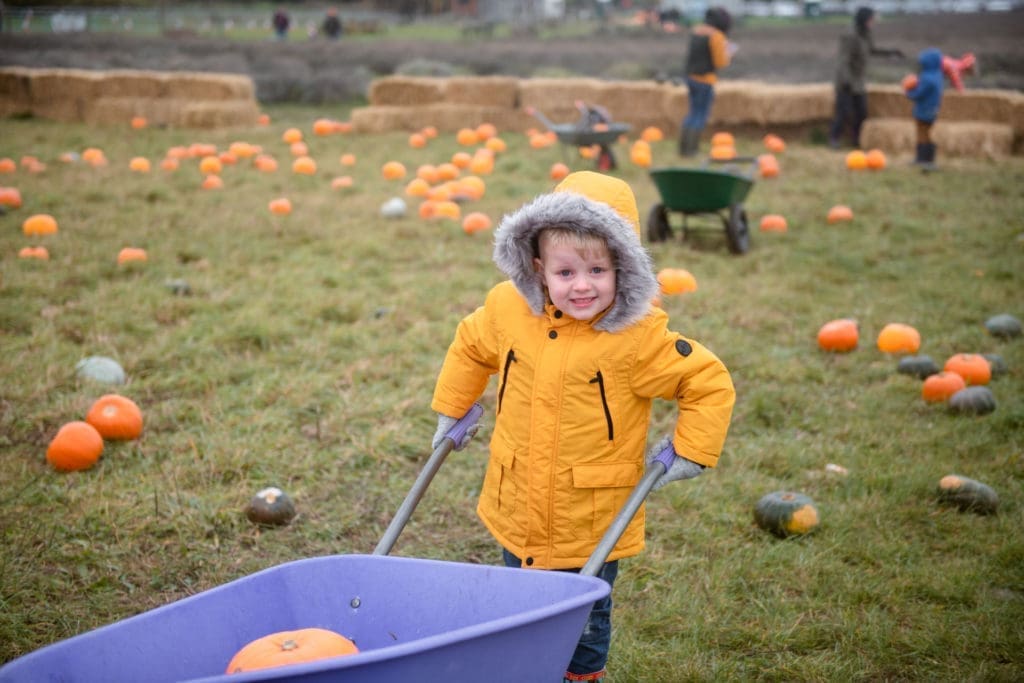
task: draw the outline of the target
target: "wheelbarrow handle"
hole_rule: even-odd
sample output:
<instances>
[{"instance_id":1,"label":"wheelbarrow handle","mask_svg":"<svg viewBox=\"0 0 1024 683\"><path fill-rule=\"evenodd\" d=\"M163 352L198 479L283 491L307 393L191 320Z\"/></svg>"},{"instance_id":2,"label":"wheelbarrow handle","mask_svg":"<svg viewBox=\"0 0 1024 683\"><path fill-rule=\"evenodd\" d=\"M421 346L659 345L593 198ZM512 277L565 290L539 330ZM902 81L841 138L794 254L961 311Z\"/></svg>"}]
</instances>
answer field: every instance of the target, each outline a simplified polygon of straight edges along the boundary
<instances>
[{"instance_id":1,"label":"wheelbarrow handle","mask_svg":"<svg viewBox=\"0 0 1024 683\"><path fill-rule=\"evenodd\" d=\"M597 576L615 546L645 500L656 482L672 465L676 456L671 442L649 462L645 472L597 545L586 563L580 571L580 575Z\"/></svg>"},{"instance_id":2,"label":"wheelbarrow handle","mask_svg":"<svg viewBox=\"0 0 1024 683\"><path fill-rule=\"evenodd\" d=\"M476 426L483 413L483 407L475 402L470 409L445 435L420 472L417 478L373 552L374 555L387 555L391 550L432 480L447 456L466 435L469 430Z\"/></svg>"}]
</instances>

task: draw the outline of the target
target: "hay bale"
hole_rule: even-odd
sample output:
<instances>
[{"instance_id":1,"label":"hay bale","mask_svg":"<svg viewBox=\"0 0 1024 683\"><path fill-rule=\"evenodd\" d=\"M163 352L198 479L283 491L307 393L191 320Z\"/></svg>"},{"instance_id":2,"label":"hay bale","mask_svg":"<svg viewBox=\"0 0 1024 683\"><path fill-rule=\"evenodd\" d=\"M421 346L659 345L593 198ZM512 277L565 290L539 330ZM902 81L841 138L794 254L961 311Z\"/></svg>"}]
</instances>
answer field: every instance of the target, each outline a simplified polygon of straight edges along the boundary
<instances>
[{"instance_id":1,"label":"hay bale","mask_svg":"<svg viewBox=\"0 0 1024 683\"><path fill-rule=\"evenodd\" d=\"M40 69L29 71L29 89L32 105L32 114L38 117L63 122L74 122L81 121L87 104L97 96L103 76L101 72L72 69Z\"/></svg>"},{"instance_id":2,"label":"hay bale","mask_svg":"<svg viewBox=\"0 0 1024 683\"><path fill-rule=\"evenodd\" d=\"M84 108L82 121L91 125L119 125L128 126L133 116L144 116L150 125L161 126L172 125L177 111L182 106L182 101L165 98L130 97L100 97L88 103Z\"/></svg>"},{"instance_id":3,"label":"hay bale","mask_svg":"<svg viewBox=\"0 0 1024 683\"><path fill-rule=\"evenodd\" d=\"M451 103L489 106L494 107L514 108L517 102L519 89L519 79L514 77L496 76L487 77L456 77L448 78L445 87L445 101Z\"/></svg>"},{"instance_id":4,"label":"hay bale","mask_svg":"<svg viewBox=\"0 0 1024 683\"><path fill-rule=\"evenodd\" d=\"M977 157L991 159L1005 158L1013 153L1014 133L1010 125L985 121L944 121L940 119L935 125L932 136L940 156L965 157Z\"/></svg>"},{"instance_id":5,"label":"hay bale","mask_svg":"<svg viewBox=\"0 0 1024 683\"><path fill-rule=\"evenodd\" d=\"M869 118L889 118L910 117L912 105L911 101L907 98L901 86L897 85L872 85L867 86L868 114Z\"/></svg>"},{"instance_id":6,"label":"hay bale","mask_svg":"<svg viewBox=\"0 0 1024 683\"><path fill-rule=\"evenodd\" d=\"M1024 93L1010 91L990 90L967 90L960 92L946 89L939 114L939 120L952 121L984 121L1013 125L1015 102L1024 99Z\"/></svg>"},{"instance_id":7,"label":"hay bale","mask_svg":"<svg viewBox=\"0 0 1024 683\"><path fill-rule=\"evenodd\" d=\"M915 149L916 137L914 124L909 117L870 117L863 124L860 137L861 146L866 149L878 148L890 154L904 152Z\"/></svg>"},{"instance_id":8,"label":"hay bale","mask_svg":"<svg viewBox=\"0 0 1024 683\"><path fill-rule=\"evenodd\" d=\"M428 125L416 108L393 105L373 105L365 107L358 107L351 110L349 119L356 133L372 134L395 131L416 131Z\"/></svg>"},{"instance_id":9,"label":"hay bale","mask_svg":"<svg viewBox=\"0 0 1024 683\"><path fill-rule=\"evenodd\" d=\"M976 157L997 159L1013 154L1014 131L1009 125L984 121L944 121L940 119L933 128L932 137L938 149L940 157ZM880 118L869 118L865 123L861 133L861 143L864 148L878 148L890 153L913 152L916 145L916 132L913 120L908 117L884 117Z\"/></svg>"},{"instance_id":10,"label":"hay bale","mask_svg":"<svg viewBox=\"0 0 1024 683\"><path fill-rule=\"evenodd\" d=\"M608 109L613 121L631 124L637 132L648 126L656 126L663 129L678 126L677 113L666 108L665 103L666 92L671 86L650 82L610 81L601 84L596 103Z\"/></svg>"},{"instance_id":11,"label":"hay bale","mask_svg":"<svg viewBox=\"0 0 1024 683\"><path fill-rule=\"evenodd\" d=\"M831 120L834 109L834 91L831 84L820 83L816 84L757 84L754 88L758 96L761 124L771 126L786 125Z\"/></svg>"},{"instance_id":12,"label":"hay bale","mask_svg":"<svg viewBox=\"0 0 1024 683\"><path fill-rule=\"evenodd\" d=\"M165 72L134 70L108 70L101 73L102 77L98 84L98 95L109 97L132 97L159 98L166 95L166 84L168 76Z\"/></svg>"},{"instance_id":13,"label":"hay bale","mask_svg":"<svg viewBox=\"0 0 1024 683\"><path fill-rule=\"evenodd\" d=\"M373 106L418 106L440 102L445 100L446 79L422 77L396 76L390 76L374 80L371 84L369 90L369 103Z\"/></svg>"},{"instance_id":14,"label":"hay bale","mask_svg":"<svg viewBox=\"0 0 1024 683\"><path fill-rule=\"evenodd\" d=\"M566 123L575 122L579 117L579 113L575 106L577 99L591 104L598 102L604 87L603 82L597 79L583 78L533 78L521 80L519 90L519 103L522 108L532 107L556 123Z\"/></svg>"},{"instance_id":15,"label":"hay bale","mask_svg":"<svg viewBox=\"0 0 1024 683\"><path fill-rule=\"evenodd\" d=\"M15 67L0 68L0 117L4 117L30 114L32 110L30 90L30 69Z\"/></svg>"},{"instance_id":16,"label":"hay bale","mask_svg":"<svg viewBox=\"0 0 1024 683\"><path fill-rule=\"evenodd\" d=\"M206 129L251 126L256 124L259 114L259 108L255 100L247 99L237 99L233 100L213 100L194 102L179 100L173 101L182 103L172 111L170 124L175 126Z\"/></svg>"},{"instance_id":17,"label":"hay bale","mask_svg":"<svg viewBox=\"0 0 1024 683\"><path fill-rule=\"evenodd\" d=\"M165 96L174 99L216 100L255 99L255 88L252 78L247 75L236 74L187 72L168 73L165 88Z\"/></svg>"}]
</instances>

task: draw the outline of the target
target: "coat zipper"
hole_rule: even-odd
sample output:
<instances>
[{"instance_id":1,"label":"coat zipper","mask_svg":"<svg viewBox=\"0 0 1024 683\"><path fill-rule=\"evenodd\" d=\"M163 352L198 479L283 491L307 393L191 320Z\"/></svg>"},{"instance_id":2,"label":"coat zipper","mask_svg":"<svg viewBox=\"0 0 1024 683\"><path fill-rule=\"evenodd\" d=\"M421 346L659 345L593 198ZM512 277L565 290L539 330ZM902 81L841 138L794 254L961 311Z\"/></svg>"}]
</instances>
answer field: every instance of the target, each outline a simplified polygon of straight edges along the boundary
<instances>
[{"instance_id":1,"label":"coat zipper","mask_svg":"<svg viewBox=\"0 0 1024 683\"><path fill-rule=\"evenodd\" d=\"M497 411L500 415L502 405L503 397L507 384L509 372L512 363L516 361L513 349L510 349L507 354L504 367L501 386L499 390Z\"/></svg>"},{"instance_id":2,"label":"coat zipper","mask_svg":"<svg viewBox=\"0 0 1024 683\"><path fill-rule=\"evenodd\" d=\"M608 431L608 440L612 442L614 434L612 418L606 396L603 376L600 370L598 370L595 377L589 381L592 384L597 384L599 388L602 405L606 419Z\"/></svg>"}]
</instances>

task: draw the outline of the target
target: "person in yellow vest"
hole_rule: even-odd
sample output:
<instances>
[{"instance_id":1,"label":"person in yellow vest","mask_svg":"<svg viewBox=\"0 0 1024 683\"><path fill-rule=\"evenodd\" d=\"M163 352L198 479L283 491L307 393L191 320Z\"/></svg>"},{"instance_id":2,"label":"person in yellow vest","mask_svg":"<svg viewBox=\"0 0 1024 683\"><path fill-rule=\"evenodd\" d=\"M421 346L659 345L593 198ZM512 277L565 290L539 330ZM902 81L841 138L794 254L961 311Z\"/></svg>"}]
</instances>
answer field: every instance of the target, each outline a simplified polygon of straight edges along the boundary
<instances>
[{"instance_id":1,"label":"person in yellow vest","mask_svg":"<svg viewBox=\"0 0 1024 683\"><path fill-rule=\"evenodd\" d=\"M679 143L679 153L684 156L693 156L698 152L701 135L707 124L714 99L718 71L728 66L737 49L736 45L728 41L727 36L731 27L731 16L725 8L715 6L706 10L704 23L697 26L691 32L685 66L685 75L688 92L688 111L681 124Z\"/></svg>"},{"instance_id":2,"label":"person in yellow vest","mask_svg":"<svg viewBox=\"0 0 1024 683\"><path fill-rule=\"evenodd\" d=\"M736 394L727 368L715 354L695 340L669 329L667 313L651 303L659 288L651 260L640 239L641 228L635 197L627 182L593 171L571 173L550 193L539 196L503 218L495 233L494 262L510 278L491 288L482 306L461 320L445 356L430 406L439 415L433 448L486 391L491 375L497 375L494 427L489 446L490 455L476 513L503 550L505 565L530 569L580 571L643 473L646 463L671 444L676 457L654 488L672 481L693 478L719 462ZM611 596L595 603L564 680L599 680L604 676L611 635ZM597 575L612 585L621 559L639 554L644 548L644 513L641 507ZM679 411L673 434L645 454L653 399L675 400Z\"/></svg>"}]
</instances>

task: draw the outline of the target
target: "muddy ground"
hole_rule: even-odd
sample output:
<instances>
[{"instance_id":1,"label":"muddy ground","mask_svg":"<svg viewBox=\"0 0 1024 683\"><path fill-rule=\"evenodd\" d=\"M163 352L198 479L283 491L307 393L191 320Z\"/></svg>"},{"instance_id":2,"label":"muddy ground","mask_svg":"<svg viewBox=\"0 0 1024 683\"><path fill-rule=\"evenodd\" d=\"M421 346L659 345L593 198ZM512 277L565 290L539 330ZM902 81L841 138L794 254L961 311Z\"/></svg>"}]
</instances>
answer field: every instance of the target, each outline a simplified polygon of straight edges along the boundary
<instances>
[{"instance_id":1,"label":"muddy ground","mask_svg":"<svg viewBox=\"0 0 1024 683\"><path fill-rule=\"evenodd\" d=\"M382 36L374 41L244 42L193 37L144 38L112 34L31 35L10 33L0 34L0 66L69 67L95 69L129 68L163 70L217 71L252 75L260 102L340 102L362 97L373 77L390 74L411 62L441 63L460 73L526 76L559 73L616 78L671 78L680 74L686 43L685 33L676 35L619 29L585 38L553 41L528 38L468 38L460 44L399 41ZM869 77L873 82L896 82L914 66L914 54L931 45L955 56L971 50L979 57L981 75L968 80L968 87L1024 90L1024 11L997 13L900 16L887 17L875 26L875 40L879 46L900 48L909 56L904 59L872 58ZM828 82L833 75L837 38L845 24L798 20L786 27L753 28L740 24L734 28L732 38L741 48L722 78L761 80L776 83Z\"/></svg>"}]
</instances>

